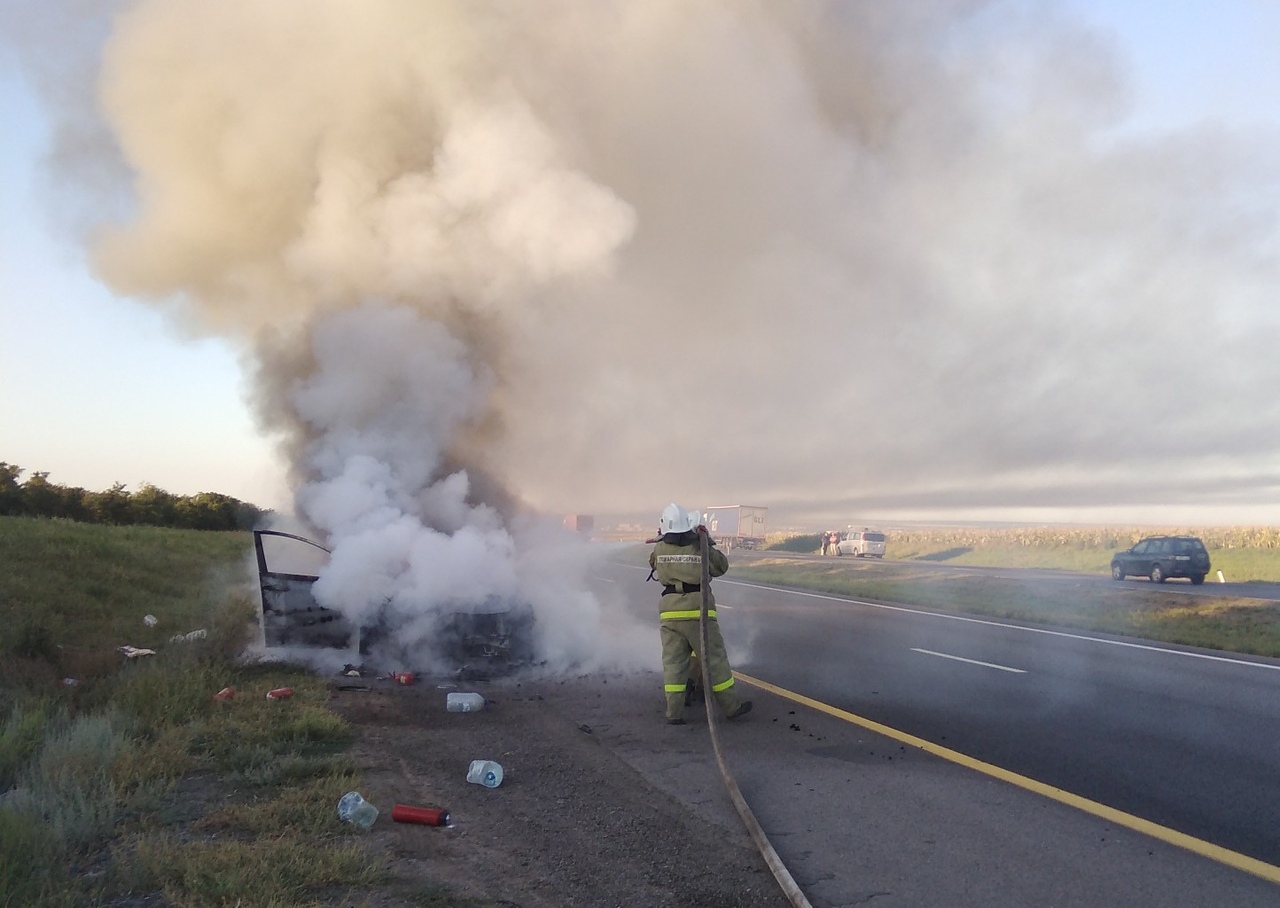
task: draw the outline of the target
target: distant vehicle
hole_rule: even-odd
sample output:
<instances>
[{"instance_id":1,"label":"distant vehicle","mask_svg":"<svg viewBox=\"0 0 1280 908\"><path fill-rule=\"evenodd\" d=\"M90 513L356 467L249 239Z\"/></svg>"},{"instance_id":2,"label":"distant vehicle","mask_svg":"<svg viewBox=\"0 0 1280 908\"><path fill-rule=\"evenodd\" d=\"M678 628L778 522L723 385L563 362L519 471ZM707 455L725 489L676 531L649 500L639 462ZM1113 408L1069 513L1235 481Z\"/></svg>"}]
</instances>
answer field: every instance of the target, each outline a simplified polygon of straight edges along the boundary
<instances>
[{"instance_id":1,"label":"distant vehicle","mask_svg":"<svg viewBox=\"0 0 1280 908\"><path fill-rule=\"evenodd\" d=\"M594 529L594 519L593 515L580 514L571 514L564 517L563 524L567 529L577 532L589 535L593 533Z\"/></svg>"},{"instance_id":2,"label":"distant vehicle","mask_svg":"<svg viewBox=\"0 0 1280 908\"><path fill-rule=\"evenodd\" d=\"M705 508L703 512L703 521L711 535L725 550L737 547L748 549L762 548L766 543L768 509L764 507L735 505Z\"/></svg>"},{"instance_id":3,"label":"distant vehicle","mask_svg":"<svg viewBox=\"0 0 1280 908\"><path fill-rule=\"evenodd\" d=\"M851 555L857 557L867 557L884 558L886 538L883 532L867 529L861 530L852 530L842 533L836 548L836 555Z\"/></svg>"},{"instance_id":4,"label":"distant vehicle","mask_svg":"<svg viewBox=\"0 0 1280 908\"><path fill-rule=\"evenodd\" d=\"M1169 577L1187 578L1195 585L1202 584L1210 569L1210 557L1202 541L1198 538L1187 536L1154 536L1143 539L1127 550L1116 553L1111 562L1111 572L1114 580L1121 581L1130 576L1149 577L1152 582L1162 583Z\"/></svg>"}]
</instances>

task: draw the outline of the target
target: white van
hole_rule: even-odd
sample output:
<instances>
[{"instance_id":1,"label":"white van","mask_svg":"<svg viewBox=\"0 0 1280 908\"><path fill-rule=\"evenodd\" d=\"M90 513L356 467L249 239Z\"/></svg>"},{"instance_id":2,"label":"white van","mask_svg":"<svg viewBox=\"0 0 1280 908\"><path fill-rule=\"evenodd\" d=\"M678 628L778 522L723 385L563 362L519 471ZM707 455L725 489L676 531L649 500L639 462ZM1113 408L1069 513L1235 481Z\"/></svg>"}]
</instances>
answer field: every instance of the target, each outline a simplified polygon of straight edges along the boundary
<instances>
[{"instance_id":1,"label":"white van","mask_svg":"<svg viewBox=\"0 0 1280 908\"><path fill-rule=\"evenodd\" d=\"M852 530L842 533L836 549L836 555L852 555L856 557L869 557L884 558L886 538L882 532L868 529Z\"/></svg>"}]
</instances>

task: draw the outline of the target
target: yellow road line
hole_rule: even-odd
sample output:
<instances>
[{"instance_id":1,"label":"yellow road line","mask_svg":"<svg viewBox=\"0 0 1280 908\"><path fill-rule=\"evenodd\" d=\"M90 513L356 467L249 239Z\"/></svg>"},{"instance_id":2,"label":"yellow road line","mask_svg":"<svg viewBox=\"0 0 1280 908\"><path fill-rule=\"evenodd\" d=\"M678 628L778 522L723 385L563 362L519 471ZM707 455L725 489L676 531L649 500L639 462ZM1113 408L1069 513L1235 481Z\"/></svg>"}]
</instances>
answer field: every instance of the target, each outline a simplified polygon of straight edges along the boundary
<instances>
[{"instance_id":1,"label":"yellow road line","mask_svg":"<svg viewBox=\"0 0 1280 908\"><path fill-rule=\"evenodd\" d=\"M786 699L862 727L946 760L1008 783L1202 856L1275 883L1280 883L1280 868L1082 797L977 759L753 677L734 671L735 678Z\"/></svg>"}]
</instances>

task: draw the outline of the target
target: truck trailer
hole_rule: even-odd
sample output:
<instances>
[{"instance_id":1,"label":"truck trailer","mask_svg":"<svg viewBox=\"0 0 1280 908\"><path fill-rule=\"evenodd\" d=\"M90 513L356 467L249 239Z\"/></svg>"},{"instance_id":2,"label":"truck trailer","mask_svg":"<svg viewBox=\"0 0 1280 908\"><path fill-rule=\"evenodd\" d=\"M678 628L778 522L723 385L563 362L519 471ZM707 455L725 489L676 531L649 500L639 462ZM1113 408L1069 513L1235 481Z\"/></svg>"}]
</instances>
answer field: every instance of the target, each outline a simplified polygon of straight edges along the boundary
<instances>
[{"instance_id":1,"label":"truck trailer","mask_svg":"<svg viewBox=\"0 0 1280 908\"><path fill-rule=\"evenodd\" d=\"M712 536L723 548L730 549L736 547L747 549L755 549L764 547L767 530L767 507L733 505L731 506L708 507L703 510L703 522Z\"/></svg>"}]
</instances>

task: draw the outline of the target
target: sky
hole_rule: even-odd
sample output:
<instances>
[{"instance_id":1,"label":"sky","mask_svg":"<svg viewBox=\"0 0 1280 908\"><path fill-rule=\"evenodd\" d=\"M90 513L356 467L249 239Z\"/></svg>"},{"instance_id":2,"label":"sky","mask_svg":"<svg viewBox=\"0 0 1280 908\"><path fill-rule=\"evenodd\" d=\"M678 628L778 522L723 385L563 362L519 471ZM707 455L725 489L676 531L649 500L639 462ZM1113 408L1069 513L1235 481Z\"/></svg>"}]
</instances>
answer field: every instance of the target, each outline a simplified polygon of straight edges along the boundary
<instances>
[{"instance_id":1,"label":"sky","mask_svg":"<svg viewBox=\"0 0 1280 908\"><path fill-rule=\"evenodd\" d=\"M791 4L550 4L531 22L512 4L322 3L295 8L162 0L115 4L122 18L69 39L52 26L77 6L21 0L1 14L0 90L0 459L89 490L148 482L180 495L211 490L305 517L330 535L359 534L375 515L422 509L433 527L493 530L489 511L655 515L667 503L770 506L776 528L908 519L1199 525L1280 522L1279 358L1280 10L1264 0Z\"/></svg>"}]
</instances>

